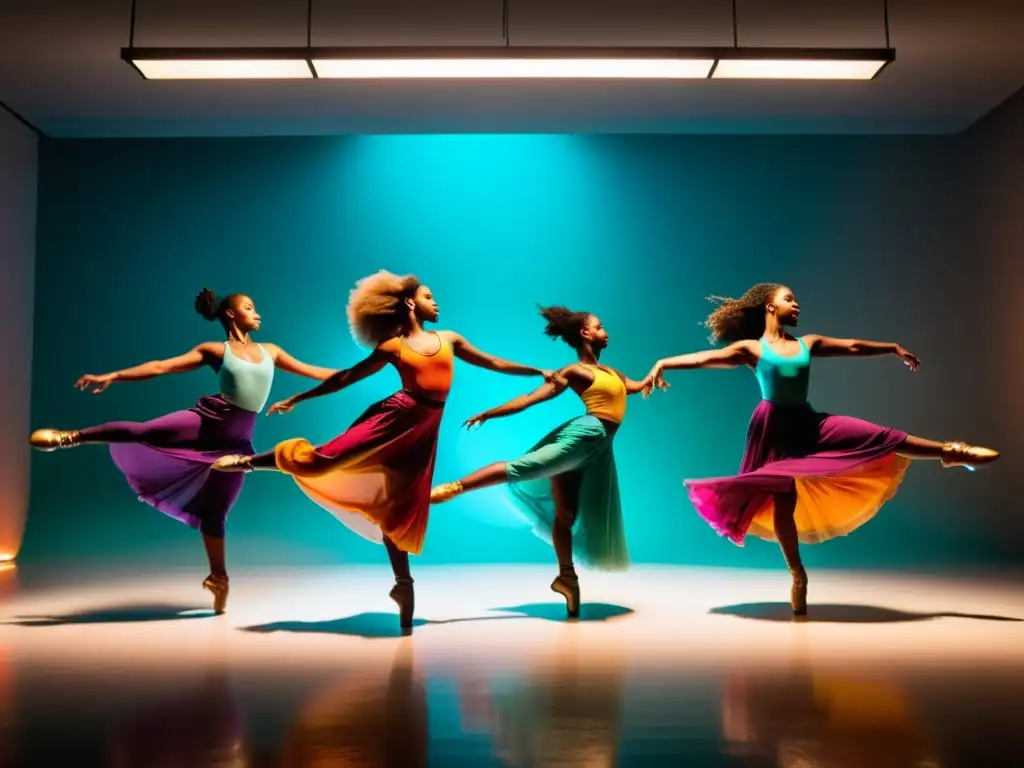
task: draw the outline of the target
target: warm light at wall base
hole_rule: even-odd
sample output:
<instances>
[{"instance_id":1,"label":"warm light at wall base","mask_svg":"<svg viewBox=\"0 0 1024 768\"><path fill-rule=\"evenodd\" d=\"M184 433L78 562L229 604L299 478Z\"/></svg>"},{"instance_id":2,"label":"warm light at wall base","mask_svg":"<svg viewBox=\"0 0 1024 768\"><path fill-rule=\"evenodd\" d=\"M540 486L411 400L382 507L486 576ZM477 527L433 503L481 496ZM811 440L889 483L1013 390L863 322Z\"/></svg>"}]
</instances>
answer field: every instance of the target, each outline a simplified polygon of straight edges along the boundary
<instances>
[{"instance_id":1,"label":"warm light at wall base","mask_svg":"<svg viewBox=\"0 0 1024 768\"><path fill-rule=\"evenodd\" d=\"M147 79L338 79L359 80L382 79L412 80L435 79L562 79L569 80L798 79L871 80L896 57L893 49L669 48L541 48L537 47L441 48L262 48L122 49L122 58Z\"/></svg>"}]
</instances>

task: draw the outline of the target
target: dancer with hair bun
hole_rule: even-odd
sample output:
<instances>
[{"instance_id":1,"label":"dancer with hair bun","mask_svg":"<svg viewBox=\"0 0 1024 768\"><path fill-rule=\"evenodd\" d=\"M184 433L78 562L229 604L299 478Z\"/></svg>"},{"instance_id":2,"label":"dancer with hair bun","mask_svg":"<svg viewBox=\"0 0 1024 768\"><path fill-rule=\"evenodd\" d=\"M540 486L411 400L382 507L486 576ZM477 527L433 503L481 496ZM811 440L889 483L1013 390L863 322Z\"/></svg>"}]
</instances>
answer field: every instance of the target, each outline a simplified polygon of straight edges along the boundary
<instances>
[{"instance_id":1,"label":"dancer with hair bun","mask_svg":"<svg viewBox=\"0 0 1024 768\"><path fill-rule=\"evenodd\" d=\"M610 339L599 318L591 313L570 311L564 307L541 308L548 336L565 341L577 353L577 362L560 369L556 378L532 392L467 420L467 429L492 419L510 415L553 398L570 387L586 405L586 414L564 423L541 440L529 452L514 461L493 463L457 481L440 485L432 491L431 502L439 504L465 492L507 483L517 509L532 524L535 534L554 545L560 571L550 588L565 597L569 618L579 617L580 589L573 559L599 570L626 570L629 562L612 441L625 416L627 396L644 392L652 380L637 382L600 363L600 358Z\"/></svg>"},{"instance_id":2,"label":"dancer with hair bun","mask_svg":"<svg viewBox=\"0 0 1024 768\"><path fill-rule=\"evenodd\" d=\"M339 371L317 387L271 406L270 413L285 413L306 400L337 392L382 370L388 363L398 370L403 389L368 408L344 433L318 448L302 437L282 442L271 451L252 457L243 454L221 458L214 468L223 471L277 470L292 476L302 492L355 532L386 547L397 582L389 594L399 607L400 627L410 629L414 612L414 592L408 555L421 553L427 529L430 491L440 423L452 381L455 357L482 368L510 375L556 377L553 373L495 358L473 347L462 336L451 331L426 331L424 325L438 322L439 308L430 289L412 275L402 277L382 270L359 281L350 296L347 311L351 331L357 342L374 349L367 357L347 370Z\"/></svg>"},{"instance_id":3,"label":"dancer with hair bun","mask_svg":"<svg viewBox=\"0 0 1024 768\"><path fill-rule=\"evenodd\" d=\"M850 533L873 518L884 503L894 496L912 459L937 459L945 466L964 466L970 470L999 458L998 451L961 442L938 442L850 417L819 412L808 401L811 357L864 357L895 354L914 372L919 368L919 359L899 344L813 335L794 337L785 329L798 326L800 307L791 289L777 284L757 284L738 299L711 297L719 305L704 322L712 330L712 343L728 343L727 347L662 359L651 370L649 387L661 385L666 370L749 367L754 371L763 395L751 418L739 476L685 481L698 514L720 535L741 546L747 533L779 543L792 576L791 602L794 615L807 613L807 576L800 557L799 543L817 543Z\"/></svg>"},{"instance_id":4,"label":"dancer with hair bun","mask_svg":"<svg viewBox=\"0 0 1024 768\"><path fill-rule=\"evenodd\" d=\"M31 445L41 451L72 448L87 444L109 444L112 459L138 497L152 507L202 533L211 572L202 585L212 593L215 613L224 613L230 588L225 556L225 521L241 490L244 478L211 472L212 464L221 456L254 452L251 441L257 417L269 397L275 368L323 382L336 370L304 364L274 344L256 344L251 337L262 326L252 298L236 293L220 298L205 287L195 300L195 310L209 321L219 321L226 335L226 341L203 343L181 355L103 374L86 374L76 381L76 388L102 394L114 382L135 382L210 366L218 375L221 393L200 398L194 407L144 422L115 421L78 430L37 429L30 437Z\"/></svg>"}]
</instances>

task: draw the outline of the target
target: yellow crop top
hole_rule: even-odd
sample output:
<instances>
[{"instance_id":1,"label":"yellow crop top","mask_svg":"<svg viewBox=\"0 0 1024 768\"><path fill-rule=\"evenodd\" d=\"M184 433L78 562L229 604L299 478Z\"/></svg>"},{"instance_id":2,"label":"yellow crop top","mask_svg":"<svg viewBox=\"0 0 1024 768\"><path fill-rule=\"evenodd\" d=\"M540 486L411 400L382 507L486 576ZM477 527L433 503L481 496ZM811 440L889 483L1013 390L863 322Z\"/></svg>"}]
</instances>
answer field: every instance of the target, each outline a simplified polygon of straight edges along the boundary
<instances>
[{"instance_id":1,"label":"yellow crop top","mask_svg":"<svg viewBox=\"0 0 1024 768\"><path fill-rule=\"evenodd\" d=\"M404 339L396 337L381 344L381 349L395 353L397 357L396 367L400 376L403 388L411 392L420 394L435 400L442 401L446 399L451 387L454 369L454 354L451 346L439 333L436 334L440 344L438 351L433 354L421 354L404 343Z\"/></svg>"},{"instance_id":2,"label":"yellow crop top","mask_svg":"<svg viewBox=\"0 0 1024 768\"><path fill-rule=\"evenodd\" d=\"M587 409L588 414L603 420L618 424L623 421L626 410L627 391L622 379L617 375L597 366L587 365L595 377L592 384L581 394L581 398Z\"/></svg>"}]
</instances>

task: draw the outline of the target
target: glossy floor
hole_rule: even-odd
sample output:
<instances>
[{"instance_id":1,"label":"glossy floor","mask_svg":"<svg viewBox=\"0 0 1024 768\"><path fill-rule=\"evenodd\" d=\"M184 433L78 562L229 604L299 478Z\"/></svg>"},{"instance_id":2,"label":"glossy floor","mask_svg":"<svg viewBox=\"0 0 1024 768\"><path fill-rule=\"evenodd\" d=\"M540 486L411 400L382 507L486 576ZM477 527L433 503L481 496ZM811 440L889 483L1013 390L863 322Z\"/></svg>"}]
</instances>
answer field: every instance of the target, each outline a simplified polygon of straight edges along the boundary
<instances>
[{"instance_id":1,"label":"glossy floor","mask_svg":"<svg viewBox=\"0 0 1024 768\"><path fill-rule=\"evenodd\" d=\"M383 568L235 573L229 614L212 618L196 574L79 574L79 584L22 588L15 570L0 571L0 765L221 766L422 766L431 765L598 766L637 765L836 767L1022 765L1017 740L1024 729L1024 592L1019 581L991 578L951 579L875 574L819 573L813 575L810 621L795 623L788 616L786 573L638 567L626 575L584 575L584 612L579 622L565 622L563 606L548 589L550 569L531 567L422 569L417 573L418 623L411 637L401 637L388 597L388 572Z\"/></svg>"}]
</instances>

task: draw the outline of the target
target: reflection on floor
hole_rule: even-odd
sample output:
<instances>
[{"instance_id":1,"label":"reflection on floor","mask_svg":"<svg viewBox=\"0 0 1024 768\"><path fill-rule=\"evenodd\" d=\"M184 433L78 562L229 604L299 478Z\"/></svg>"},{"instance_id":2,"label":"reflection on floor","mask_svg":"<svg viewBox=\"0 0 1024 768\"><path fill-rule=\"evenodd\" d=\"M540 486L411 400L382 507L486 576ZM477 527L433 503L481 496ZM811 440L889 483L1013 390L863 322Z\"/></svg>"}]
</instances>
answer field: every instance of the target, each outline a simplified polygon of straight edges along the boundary
<instances>
[{"instance_id":1,"label":"reflection on floor","mask_svg":"<svg viewBox=\"0 0 1024 768\"><path fill-rule=\"evenodd\" d=\"M785 612L786 573L638 568L624 576L586 575L582 620L565 622L563 607L546 590L551 574L537 567L423 569L417 575L419 623L411 636L401 636L387 600L386 570L333 569L283 573L238 573L228 615L212 617L194 575L97 574L87 583L18 590L16 575L0 574L0 765L219 766L415 766L440 765L578 766L657 765L869 768L1021 765L1017 747L1024 674L1024 590L1008 580L949 580L875 574L825 574L815 579L810 621L793 623Z\"/></svg>"}]
</instances>

